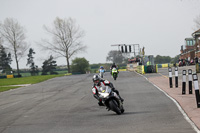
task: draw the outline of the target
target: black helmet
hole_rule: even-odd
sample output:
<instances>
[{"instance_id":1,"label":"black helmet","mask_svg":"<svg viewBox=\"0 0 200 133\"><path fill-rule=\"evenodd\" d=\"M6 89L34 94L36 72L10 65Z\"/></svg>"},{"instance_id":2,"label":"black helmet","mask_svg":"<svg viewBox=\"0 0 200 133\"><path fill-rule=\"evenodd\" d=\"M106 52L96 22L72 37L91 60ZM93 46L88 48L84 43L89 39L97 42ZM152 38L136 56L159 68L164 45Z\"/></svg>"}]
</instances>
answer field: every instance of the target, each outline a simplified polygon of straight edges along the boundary
<instances>
[{"instance_id":1,"label":"black helmet","mask_svg":"<svg viewBox=\"0 0 200 133\"><path fill-rule=\"evenodd\" d=\"M101 79L99 75L97 74L96 73L93 77L93 81L95 85L98 85L100 83L100 79Z\"/></svg>"}]
</instances>

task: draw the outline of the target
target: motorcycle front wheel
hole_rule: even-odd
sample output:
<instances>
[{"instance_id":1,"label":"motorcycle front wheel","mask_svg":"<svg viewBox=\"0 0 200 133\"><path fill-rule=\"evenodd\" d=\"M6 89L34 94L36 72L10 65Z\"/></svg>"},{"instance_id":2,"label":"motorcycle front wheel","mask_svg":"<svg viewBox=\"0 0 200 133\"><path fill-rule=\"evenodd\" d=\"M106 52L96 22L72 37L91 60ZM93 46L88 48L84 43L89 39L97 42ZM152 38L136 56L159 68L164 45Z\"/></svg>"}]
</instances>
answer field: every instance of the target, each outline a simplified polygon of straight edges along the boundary
<instances>
[{"instance_id":1,"label":"motorcycle front wheel","mask_svg":"<svg viewBox=\"0 0 200 133\"><path fill-rule=\"evenodd\" d=\"M109 103L109 105L111 109L112 110L118 114L119 116L121 114L121 110L119 109L118 104L115 100L110 100Z\"/></svg>"},{"instance_id":2,"label":"motorcycle front wheel","mask_svg":"<svg viewBox=\"0 0 200 133\"><path fill-rule=\"evenodd\" d=\"M116 80L117 76L118 75L114 74L113 75L114 80Z\"/></svg>"},{"instance_id":3,"label":"motorcycle front wheel","mask_svg":"<svg viewBox=\"0 0 200 133\"><path fill-rule=\"evenodd\" d=\"M100 77L103 78L103 74L101 72Z\"/></svg>"}]
</instances>

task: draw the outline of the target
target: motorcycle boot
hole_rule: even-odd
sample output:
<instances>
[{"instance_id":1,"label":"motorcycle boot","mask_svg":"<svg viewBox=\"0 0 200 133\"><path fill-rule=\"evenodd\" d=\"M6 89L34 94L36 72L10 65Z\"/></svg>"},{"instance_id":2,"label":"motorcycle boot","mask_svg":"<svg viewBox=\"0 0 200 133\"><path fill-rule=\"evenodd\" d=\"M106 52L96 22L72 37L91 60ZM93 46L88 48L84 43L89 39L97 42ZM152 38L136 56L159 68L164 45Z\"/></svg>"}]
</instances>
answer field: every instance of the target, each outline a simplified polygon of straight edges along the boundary
<instances>
[{"instance_id":1,"label":"motorcycle boot","mask_svg":"<svg viewBox=\"0 0 200 133\"><path fill-rule=\"evenodd\" d=\"M111 89L115 92L116 92L116 93L123 104L124 99L119 95L119 91L114 88Z\"/></svg>"},{"instance_id":2,"label":"motorcycle boot","mask_svg":"<svg viewBox=\"0 0 200 133\"><path fill-rule=\"evenodd\" d=\"M101 102L103 101L100 101L98 102L99 106L103 106L105 105Z\"/></svg>"},{"instance_id":3,"label":"motorcycle boot","mask_svg":"<svg viewBox=\"0 0 200 133\"><path fill-rule=\"evenodd\" d=\"M124 102L124 99L120 97L122 96L118 95L122 103Z\"/></svg>"}]
</instances>

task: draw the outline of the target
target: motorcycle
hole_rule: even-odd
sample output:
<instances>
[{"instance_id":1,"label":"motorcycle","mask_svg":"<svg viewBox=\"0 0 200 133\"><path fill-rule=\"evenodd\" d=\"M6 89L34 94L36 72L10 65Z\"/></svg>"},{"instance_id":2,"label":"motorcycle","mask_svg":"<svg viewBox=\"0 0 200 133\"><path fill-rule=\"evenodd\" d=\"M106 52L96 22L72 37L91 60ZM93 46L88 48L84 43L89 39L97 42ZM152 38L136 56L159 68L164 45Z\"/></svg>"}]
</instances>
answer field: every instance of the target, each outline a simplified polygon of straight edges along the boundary
<instances>
[{"instance_id":1,"label":"motorcycle","mask_svg":"<svg viewBox=\"0 0 200 133\"><path fill-rule=\"evenodd\" d=\"M114 79L115 81L118 76L118 70L115 68L113 68L112 71L112 75Z\"/></svg>"},{"instance_id":2,"label":"motorcycle","mask_svg":"<svg viewBox=\"0 0 200 133\"><path fill-rule=\"evenodd\" d=\"M102 99L102 103L105 105L109 112L109 110L111 110L115 112L117 112L115 113L119 115L123 113L124 113L123 103L121 101L116 93L112 91L112 89L108 86L104 86L106 87L101 87L99 92L97 93L99 93L99 97Z\"/></svg>"},{"instance_id":3,"label":"motorcycle","mask_svg":"<svg viewBox=\"0 0 200 133\"><path fill-rule=\"evenodd\" d=\"M104 72L105 74L105 70L103 69L99 69L99 74L102 79L103 77Z\"/></svg>"}]
</instances>

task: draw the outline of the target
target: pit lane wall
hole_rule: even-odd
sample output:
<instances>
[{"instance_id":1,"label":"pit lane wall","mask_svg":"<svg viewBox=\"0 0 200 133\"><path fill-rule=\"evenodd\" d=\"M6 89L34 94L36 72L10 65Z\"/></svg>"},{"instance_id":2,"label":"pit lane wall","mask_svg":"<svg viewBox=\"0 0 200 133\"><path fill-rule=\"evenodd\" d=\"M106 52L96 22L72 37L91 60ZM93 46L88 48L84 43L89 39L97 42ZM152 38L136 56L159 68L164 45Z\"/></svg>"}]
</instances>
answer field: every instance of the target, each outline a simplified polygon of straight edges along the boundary
<instances>
[{"instance_id":1,"label":"pit lane wall","mask_svg":"<svg viewBox=\"0 0 200 133\"><path fill-rule=\"evenodd\" d=\"M165 68L172 67L175 65L173 64L168 63L162 64L158 64L150 66L138 65L138 63L129 63L131 64L127 64L127 71L135 71L141 74L149 73L154 72L152 73L157 73L158 72L158 68ZM149 72L149 67L152 67L150 69L154 71ZM179 65L177 64L176 64L177 66Z\"/></svg>"},{"instance_id":2,"label":"pit lane wall","mask_svg":"<svg viewBox=\"0 0 200 133\"><path fill-rule=\"evenodd\" d=\"M135 71L141 74L145 74L145 70L144 65L140 65L136 62L132 63L127 64L127 68L126 66L127 70L128 71Z\"/></svg>"},{"instance_id":3,"label":"pit lane wall","mask_svg":"<svg viewBox=\"0 0 200 133\"><path fill-rule=\"evenodd\" d=\"M126 66L127 70L128 71L136 71L137 69L138 63L134 62L136 63L131 63L127 64L127 68Z\"/></svg>"},{"instance_id":4,"label":"pit lane wall","mask_svg":"<svg viewBox=\"0 0 200 133\"><path fill-rule=\"evenodd\" d=\"M145 74L145 72L144 65L138 65L137 68L136 72L140 73L141 74Z\"/></svg>"}]
</instances>

